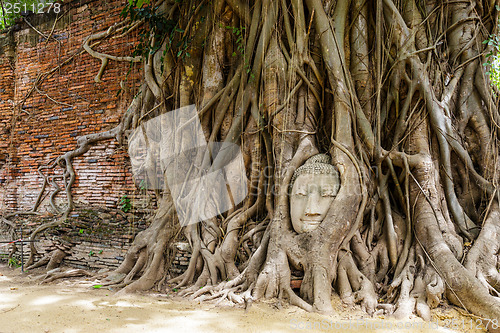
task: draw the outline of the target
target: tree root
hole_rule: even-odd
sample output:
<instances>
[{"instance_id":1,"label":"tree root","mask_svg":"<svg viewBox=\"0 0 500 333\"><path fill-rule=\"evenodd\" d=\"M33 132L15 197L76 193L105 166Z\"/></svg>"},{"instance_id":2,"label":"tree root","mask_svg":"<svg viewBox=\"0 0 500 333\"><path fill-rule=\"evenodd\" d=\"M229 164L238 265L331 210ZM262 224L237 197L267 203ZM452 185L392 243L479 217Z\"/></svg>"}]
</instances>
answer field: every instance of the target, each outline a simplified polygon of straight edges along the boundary
<instances>
[{"instance_id":1,"label":"tree root","mask_svg":"<svg viewBox=\"0 0 500 333\"><path fill-rule=\"evenodd\" d=\"M464 266L476 276L483 286L489 290L492 295L496 296L500 296L500 274L498 271L498 254L500 247L499 243L500 235L500 211L496 202L490 206L490 212L486 217L480 234L476 241L468 253Z\"/></svg>"},{"instance_id":2,"label":"tree root","mask_svg":"<svg viewBox=\"0 0 500 333\"><path fill-rule=\"evenodd\" d=\"M47 254L35 263L27 267L26 270L29 270L43 266L47 264L46 271L50 271L60 266L60 265L64 258L67 254L66 252L60 249L56 249Z\"/></svg>"},{"instance_id":3,"label":"tree root","mask_svg":"<svg viewBox=\"0 0 500 333\"><path fill-rule=\"evenodd\" d=\"M96 40L105 38L116 33L118 33L130 27L127 27L128 22L127 21L123 22L119 22L114 25L110 27L106 31L91 35L84 41L83 47L90 55L101 60L101 66L98 73L95 78L95 82L101 82L101 78L104 72L106 66L109 60L119 61L134 62L138 62L142 60L142 57L119 57L106 54L94 51L90 45L90 43ZM137 25L132 26L136 27Z\"/></svg>"},{"instance_id":4,"label":"tree root","mask_svg":"<svg viewBox=\"0 0 500 333\"><path fill-rule=\"evenodd\" d=\"M58 279L73 277L86 276L93 276L93 274L89 272L82 269L73 269L62 272L58 269L53 269L55 270L50 271L45 275L40 283L42 284L47 283L54 281Z\"/></svg>"},{"instance_id":5,"label":"tree root","mask_svg":"<svg viewBox=\"0 0 500 333\"><path fill-rule=\"evenodd\" d=\"M338 254L339 256L337 287L342 301L346 304L351 306L356 303L360 303L363 310L367 312L370 316L374 314L378 305L377 296L374 289L373 283L362 273L360 271L354 261L351 254L344 251Z\"/></svg>"}]
</instances>

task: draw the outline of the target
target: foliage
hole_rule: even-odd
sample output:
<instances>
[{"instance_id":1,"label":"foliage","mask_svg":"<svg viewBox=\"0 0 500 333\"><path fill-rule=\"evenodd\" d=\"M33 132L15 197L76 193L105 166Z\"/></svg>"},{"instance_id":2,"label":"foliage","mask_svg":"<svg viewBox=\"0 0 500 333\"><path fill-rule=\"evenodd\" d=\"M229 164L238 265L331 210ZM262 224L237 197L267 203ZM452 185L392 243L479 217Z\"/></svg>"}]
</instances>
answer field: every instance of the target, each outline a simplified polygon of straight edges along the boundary
<instances>
[{"instance_id":1,"label":"foliage","mask_svg":"<svg viewBox=\"0 0 500 333\"><path fill-rule=\"evenodd\" d=\"M176 57L183 59L192 55L188 52L192 39L181 26L181 18L176 20L164 18L166 13L161 11L159 7L149 0L129 0L127 5L123 9L121 15L123 19L130 18L131 22L142 21L146 23L139 28L139 41L132 55L135 56L144 56L147 60L148 55L156 53L165 43L165 48L161 57L161 72L163 72L163 60L168 51L172 50ZM206 18L202 17L199 22L203 22ZM176 0L180 4L182 1Z\"/></svg>"},{"instance_id":2,"label":"foliage","mask_svg":"<svg viewBox=\"0 0 500 333\"><path fill-rule=\"evenodd\" d=\"M237 50L242 54L246 53L245 52L244 43L244 39L243 41L245 27L244 27L225 26L225 28L232 31L232 32L237 38L236 42L237 46ZM233 52L232 56L236 56L236 52Z\"/></svg>"},{"instance_id":3,"label":"foliage","mask_svg":"<svg viewBox=\"0 0 500 333\"><path fill-rule=\"evenodd\" d=\"M130 200L131 199L126 196L128 195L123 195L120 200L119 205L119 206L122 210L122 211L126 213L127 212L132 208Z\"/></svg>"},{"instance_id":4,"label":"foliage","mask_svg":"<svg viewBox=\"0 0 500 333\"><path fill-rule=\"evenodd\" d=\"M20 260L19 260L15 258L9 258L8 262L8 266L11 267L16 267L16 268L21 266Z\"/></svg>"},{"instance_id":5,"label":"foliage","mask_svg":"<svg viewBox=\"0 0 500 333\"><path fill-rule=\"evenodd\" d=\"M487 70L486 74L489 78L494 94L496 90L500 91L500 54L499 56L500 48L500 36L495 34L491 34L488 39L484 40L482 44L487 44L492 48L486 55L486 61L483 65L485 66ZM500 6L496 5L496 9L500 12ZM500 29L500 20L497 24Z\"/></svg>"},{"instance_id":6,"label":"foliage","mask_svg":"<svg viewBox=\"0 0 500 333\"><path fill-rule=\"evenodd\" d=\"M158 7L154 7L154 4L148 0L129 0L129 2L122 11L121 15L124 19L129 17L132 22L137 21L144 20L147 24L140 29L139 34L140 40L133 53L133 56L146 56L149 54L154 54L161 46L164 40L165 36L171 36L175 31L182 32L184 31L177 28L177 23L173 20L168 20L164 18L163 13L158 12ZM152 37L154 41L153 44L150 43Z\"/></svg>"},{"instance_id":7,"label":"foliage","mask_svg":"<svg viewBox=\"0 0 500 333\"><path fill-rule=\"evenodd\" d=\"M0 259L5 260L7 260L7 263L9 267L14 267L16 268L21 266L21 260L14 257L10 257L10 259L8 254L0 254Z\"/></svg>"},{"instance_id":8,"label":"foliage","mask_svg":"<svg viewBox=\"0 0 500 333\"><path fill-rule=\"evenodd\" d=\"M236 42L235 40L237 50L241 55L245 56L245 29L247 28L240 26L241 27L229 26L225 26L226 29L230 30L236 37ZM251 69L250 64L246 58L245 59L245 65L244 67L247 74L251 74L251 77L254 77L253 73L251 73ZM237 54L235 50L232 54L233 57L237 56ZM224 27L222 24L221 27Z\"/></svg>"}]
</instances>

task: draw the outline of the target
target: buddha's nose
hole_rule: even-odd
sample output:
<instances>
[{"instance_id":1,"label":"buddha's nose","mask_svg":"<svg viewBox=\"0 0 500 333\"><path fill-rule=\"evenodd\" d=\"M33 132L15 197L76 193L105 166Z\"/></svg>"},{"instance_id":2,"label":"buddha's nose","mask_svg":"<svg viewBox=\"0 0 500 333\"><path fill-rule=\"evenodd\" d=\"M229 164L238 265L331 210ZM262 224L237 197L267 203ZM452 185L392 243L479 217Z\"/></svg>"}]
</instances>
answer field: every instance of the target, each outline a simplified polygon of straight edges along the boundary
<instances>
[{"instance_id":1,"label":"buddha's nose","mask_svg":"<svg viewBox=\"0 0 500 333\"><path fill-rule=\"evenodd\" d=\"M313 192L309 194L307 203L305 211L305 215L310 217L313 216L317 216L321 215L319 211L318 202L319 202L319 198L317 193Z\"/></svg>"}]
</instances>

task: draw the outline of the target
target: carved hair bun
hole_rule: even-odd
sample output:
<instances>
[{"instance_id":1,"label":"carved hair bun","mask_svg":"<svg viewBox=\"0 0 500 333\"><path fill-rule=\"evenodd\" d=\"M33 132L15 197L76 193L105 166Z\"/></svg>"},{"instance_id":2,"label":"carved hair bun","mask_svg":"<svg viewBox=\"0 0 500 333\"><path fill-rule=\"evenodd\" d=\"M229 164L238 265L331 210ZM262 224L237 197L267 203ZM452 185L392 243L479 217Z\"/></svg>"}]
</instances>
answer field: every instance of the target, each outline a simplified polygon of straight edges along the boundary
<instances>
[{"instance_id":1,"label":"carved hair bun","mask_svg":"<svg viewBox=\"0 0 500 333\"><path fill-rule=\"evenodd\" d=\"M331 159L329 155L323 154L318 154L311 157L301 166L295 171L292 177L290 184L290 189L291 189L295 181L300 175L305 174L329 174L334 176L340 181L339 173L335 167L331 163Z\"/></svg>"}]
</instances>

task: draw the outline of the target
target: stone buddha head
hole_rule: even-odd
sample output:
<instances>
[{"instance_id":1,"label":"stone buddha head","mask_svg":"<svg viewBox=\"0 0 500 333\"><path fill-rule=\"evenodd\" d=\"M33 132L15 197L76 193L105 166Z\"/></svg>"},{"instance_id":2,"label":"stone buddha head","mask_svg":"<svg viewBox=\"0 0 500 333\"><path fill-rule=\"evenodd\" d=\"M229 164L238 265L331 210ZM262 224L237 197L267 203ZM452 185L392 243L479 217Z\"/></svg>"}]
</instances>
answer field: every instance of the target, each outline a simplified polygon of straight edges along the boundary
<instances>
[{"instance_id":1,"label":"stone buddha head","mask_svg":"<svg viewBox=\"0 0 500 333\"><path fill-rule=\"evenodd\" d=\"M323 154L317 154L308 159L304 164L295 171L290 184L290 213L293 229L298 233L304 233L312 231L318 227L325 217L330 207L340 188L340 177L335 167L331 163L330 156Z\"/></svg>"}]
</instances>

